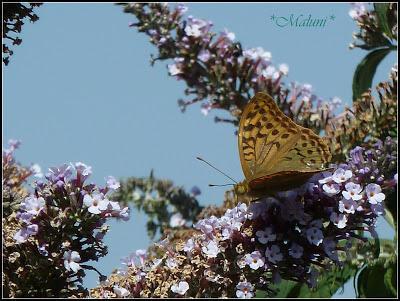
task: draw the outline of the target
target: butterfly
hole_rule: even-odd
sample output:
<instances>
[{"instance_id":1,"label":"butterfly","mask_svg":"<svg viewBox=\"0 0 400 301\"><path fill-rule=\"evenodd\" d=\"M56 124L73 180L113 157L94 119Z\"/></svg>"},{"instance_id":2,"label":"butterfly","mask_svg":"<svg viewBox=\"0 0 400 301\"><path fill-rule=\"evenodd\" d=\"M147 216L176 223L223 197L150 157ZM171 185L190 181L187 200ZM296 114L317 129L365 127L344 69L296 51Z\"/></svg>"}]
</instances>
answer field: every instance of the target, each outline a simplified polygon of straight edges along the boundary
<instances>
[{"instance_id":1,"label":"butterfly","mask_svg":"<svg viewBox=\"0 0 400 301\"><path fill-rule=\"evenodd\" d=\"M243 172L245 176L245 180L235 185L234 190L237 197L256 199L267 195L271 195L275 192L293 189L303 184L313 175L325 170L324 165L330 161L332 157L328 146L324 139L315 134L312 130L299 126L283 113L272 98L267 93L258 92L245 107L240 120L238 134L238 143L240 159Z\"/></svg>"}]
</instances>

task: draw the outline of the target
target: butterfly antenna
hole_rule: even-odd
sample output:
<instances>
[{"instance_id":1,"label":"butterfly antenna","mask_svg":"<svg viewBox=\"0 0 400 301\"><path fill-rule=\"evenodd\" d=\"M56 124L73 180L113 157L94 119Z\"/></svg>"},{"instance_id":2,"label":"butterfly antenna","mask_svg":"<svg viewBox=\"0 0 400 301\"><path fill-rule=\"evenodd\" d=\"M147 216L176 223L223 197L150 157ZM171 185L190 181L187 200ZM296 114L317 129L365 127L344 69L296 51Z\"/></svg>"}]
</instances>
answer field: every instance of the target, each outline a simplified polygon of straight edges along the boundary
<instances>
[{"instance_id":1,"label":"butterfly antenna","mask_svg":"<svg viewBox=\"0 0 400 301\"><path fill-rule=\"evenodd\" d=\"M234 186L236 184L210 184L207 186L212 187L217 187L230 186L230 185Z\"/></svg>"},{"instance_id":2,"label":"butterfly antenna","mask_svg":"<svg viewBox=\"0 0 400 301\"><path fill-rule=\"evenodd\" d=\"M224 175L235 183L237 184L237 181L236 181L228 175L217 168L205 160L199 157L195 157L199 160L204 162L214 169L218 171L219 172ZM229 185L234 185L232 184L227 184L224 186ZM213 185L216 186L223 186L221 185ZM211 183L210 185L212 185Z\"/></svg>"}]
</instances>

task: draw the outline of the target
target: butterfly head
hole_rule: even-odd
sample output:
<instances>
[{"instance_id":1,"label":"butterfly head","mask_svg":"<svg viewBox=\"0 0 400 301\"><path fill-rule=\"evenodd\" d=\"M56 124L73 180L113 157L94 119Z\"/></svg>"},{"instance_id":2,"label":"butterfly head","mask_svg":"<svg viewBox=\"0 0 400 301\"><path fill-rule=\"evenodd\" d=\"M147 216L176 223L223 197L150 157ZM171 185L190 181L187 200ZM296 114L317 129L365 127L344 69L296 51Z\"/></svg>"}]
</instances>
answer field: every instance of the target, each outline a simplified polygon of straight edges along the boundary
<instances>
[{"instance_id":1,"label":"butterfly head","mask_svg":"<svg viewBox=\"0 0 400 301\"><path fill-rule=\"evenodd\" d=\"M249 187L247 181L244 181L239 183L235 185L234 186L234 191L237 196L241 196L247 194L249 191Z\"/></svg>"}]
</instances>

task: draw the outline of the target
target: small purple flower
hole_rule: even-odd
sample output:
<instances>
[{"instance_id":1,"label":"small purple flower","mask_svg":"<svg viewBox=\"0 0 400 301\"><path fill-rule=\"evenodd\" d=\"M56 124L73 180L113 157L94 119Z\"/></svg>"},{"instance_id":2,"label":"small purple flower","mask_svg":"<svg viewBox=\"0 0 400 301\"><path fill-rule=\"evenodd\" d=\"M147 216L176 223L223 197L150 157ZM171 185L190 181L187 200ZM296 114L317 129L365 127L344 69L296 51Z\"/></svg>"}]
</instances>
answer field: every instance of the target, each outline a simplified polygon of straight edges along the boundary
<instances>
[{"instance_id":1,"label":"small purple flower","mask_svg":"<svg viewBox=\"0 0 400 301\"><path fill-rule=\"evenodd\" d=\"M202 247L202 250L205 255L207 255L208 258L216 258L220 251L218 245L215 241L212 240L208 242L207 245Z\"/></svg>"},{"instance_id":2,"label":"small purple flower","mask_svg":"<svg viewBox=\"0 0 400 301\"><path fill-rule=\"evenodd\" d=\"M334 173L332 176L333 181L339 184L340 183L342 183L346 181L352 177L352 171L350 170L345 170L342 168L338 168Z\"/></svg>"},{"instance_id":3,"label":"small purple flower","mask_svg":"<svg viewBox=\"0 0 400 301\"><path fill-rule=\"evenodd\" d=\"M117 213L117 218L119 218L123 220L124 221L128 221L130 219L129 212L129 207L126 207L124 208L120 211Z\"/></svg>"},{"instance_id":4,"label":"small purple flower","mask_svg":"<svg viewBox=\"0 0 400 301\"><path fill-rule=\"evenodd\" d=\"M37 198L36 196L32 195L25 198L25 200L20 204L20 209L23 210L32 215L37 216L40 212L45 210L45 203L46 205L44 198L42 197Z\"/></svg>"},{"instance_id":5,"label":"small purple flower","mask_svg":"<svg viewBox=\"0 0 400 301\"><path fill-rule=\"evenodd\" d=\"M26 224L30 224L32 219L35 216L32 214L27 212L23 212L19 211L16 214L16 219L17 219L25 223Z\"/></svg>"},{"instance_id":6,"label":"small purple flower","mask_svg":"<svg viewBox=\"0 0 400 301\"><path fill-rule=\"evenodd\" d=\"M265 50L261 47L256 47L258 48L253 48L244 50L243 52L243 56L255 62L256 61L260 59L261 59L262 62L270 62L271 58L272 57L270 52L264 51Z\"/></svg>"},{"instance_id":7,"label":"small purple flower","mask_svg":"<svg viewBox=\"0 0 400 301\"><path fill-rule=\"evenodd\" d=\"M38 225L34 224L30 224L32 225L29 225L16 232L13 238L16 240L17 244L23 243L32 235L36 235L38 232Z\"/></svg>"},{"instance_id":8,"label":"small purple flower","mask_svg":"<svg viewBox=\"0 0 400 301\"><path fill-rule=\"evenodd\" d=\"M191 194L196 197L197 196L201 194L201 191L199 187L195 186L193 186L190 191Z\"/></svg>"},{"instance_id":9,"label":"small purple flower","mask_svg":"<svg viewBox=\"0 0 400 301\"><path fill-rule=\"evenodd\" d=\"M332 212L330 216L330 219L333 223L335 225L340 229L345 228L347 223L347 216L343 214L337 214L336 212Z\"/></svg>"},{"instance_id":10,"label":"small purple flower","mask_svg":"<svg viewBox=\"0 0 400 301\"><path fill-rule=\"evenodd\" d=\"M189 284L185 281L181 281L177 284L173 284L171 287L171 291L175 293L180 295L184 295L187 291L189 288Z\"/></svg>"},{"instance_id":11,"label":"small purple flower","mask_svg":"<svg viewBox=\"0 0 400 301\"><path fill-rule=\"evenodd\" d=\"M44 244L40 245L38 247L38 252L43 256L47 257L49 254L47 250L46 249L46 245Z\"/></svg>"},{"instance_id":12,"label":"small purple flower","mask_svg":"<svg viewBox=\"0 0 400 301\"><path fill-rule=\"evenodd\" d=\"M106 180L107 186L110 190L118 190L116 189L120 188L120 183L112 176L108 176Z\"/></svg>"},{"instance_id":13,"label":"small purple flower","mask_svg":"<svg viewBox=\"0 0 400 301\"><path fill-rule=\"evenodd\" d=\"M78 252L74 251L68 251L64 252L64 267L65 267L67 271L71 271L71 270L76 273L81 267L78 262L80 262L81 258Z\"/></svg>"},{"instance_id":14,"label":"small purple flower","mask_svg":"<svg viewBox=\"0 0 400 301\"><path fill-rule=\"evenodd\" d=\"M88 207L88 211L93 214L99 214L103 211L107 210L108 205L109 201L105 199L103 195L99 193L93 193L92 196L88 194L85 195L83 200L84 204Z\"/></svg>"},{"instance_id":15,"label":"small purple flower","mask_svg":"<svg viewBox=\"0 0 400 301\"><path fill-rule=\"evenodd\" d=\"M252 298L254 295L253 290L254 288L252 284L246 281L242 282L239 282L236 287L236 296L239 298Z\"/></svg>"},{"instance_id":16,"label":"small purple flower","mask_svg":"<svg viewBox=\"0 0 400 301\"><path fill-rule=\"evenodd\" d=\"M367 9L364 2L355 2L355 3L351 3L352 8L349 10L349 14L352 19L356 20L360 18L361 16L366 14L367 13Z\"/></svg>"},{"instance_id":17,"label":"small purple flower","mask_svg":"<svg viewBox=\"0 0 400 301\"><path fill-rule=\"evenodd\" d=\"M233 233L233 229L234 230L232 227L224 227L221 232L222 236L221 240L226 240L230 239Z\"/></svg>"},{"instance_id":18,"label":"small purple flower","mask_svg":"<svg viewBox=\"0 0 400 301\"><path fill-rule=\"evenodd\" d=\"M264 259L259 251L255 251L250 254L246 254L245 256L245 260L246 264L250 266L251 269L256 270L263 267L265 263Z\"/></svg>"},{"instance_id":19,"label":"small purple flower","mask_svg":"<svg viewBox=\"0 0 400 301\"><path fill-rule=\"evenodd\" d=\"M364 158L363 155L364 150L362 147L358 146L355 147L355 148L350 151L350 157L352 162L356 165L358 165L364 162Z\"/></svg>"},{"instance_id":20,"label":"small purple flower","mask_svg":"<svg viewBox=\"0 0 400 301\"><path fill-rule=\"evenodd\" d=\"M343 199L339 201L339 210L342 214L344 212L347 213L354 214L358 205L354 200L350 199Z\"/></svg>"},{"instance_id":21,"label":"small purple flower","mask_svg":"<svg viewBox=\"0 0 400 301\"><path fill-rule=\"evenodd\" d=\"M315 220L314 220L309 223L309 227L314 227L320 229L322 228L323 224L321 219L317 219Z\"/></svg>"},{"instance_id":22,"label":"small purple flower","mask_svg":"<svg viewBox=\"0 0 400 301\"><path fill-rule=\"evenodd\" d=\"M210 111L212 108L212 104L209 102L204 102L206 103L202 103L201 106L201 113L206 116L207 116Z\"/></svg>"},{"instance_id":23,"label":"small purple flower","mask_svg":"<svg viewBox=\"0 0 400 301\"><path fill-rule=\"evenodd\" d=\"M208 235L213 233L218 226L219 220L217 217L213 216L209 217L209 218L198 221L194 226L197 229L201 231L205 234Z\"/></svg>"},{"instance_id":24,"label":"small purple flower","mask_svg":"<svg viewBox=\"0 0 400 301\"><path fill-rule=\"evenodd\" d=\"M116 294L118 298L123 298L129 296L129 294L130 294L128 290L122 287L117 286L119 285L114 285L113 290L115 294Z\"/></svg>"},{"instance_id":25,"label":"small purple flower","mask_svg":"<svg viewBox=\"0 0 400 301\"><path fill-rule=\"evenodd\" d=\"M36 164L33 164L30 168L30 169L35 177L40 178L44 177L43 176L43 175L40 165Z\"/></svg>"},{"instance_id":26,"label":"small purple flower","mask_svg":"<svg viewBox=\"0 0 400 301\"><path fill-rule=\"evenodd\" d=\"M19 147L21 143L21 141L19 140L13 139L9 139L8 144L9 145L11 149L15 150L15 149L19 148Z\"/></svg>"},{"instance_id":27,"label":"small purple flower","mask_svg":"<svg viewBox=\"0 0 400 301\"><path fill-rule=\"evenodd\" d=\"M362 199L362 195L360 194L362 190L362 187L358 184L356 184L352 182L348 182L345 186L346 191L342 191L342 195L343 195L345 199L349 200L351 199L355 201Z\"/></svg>"},{"instance_id":28,"label":"small purple flower","mask_svg":"<svg viewBox=\"0 0 400 301\"><path fill-rule=\"evenodd\" d=\"M315 227L311 227L306 230L306 235L309 242L317 246L322 243L324 237L322 232L319 228Z\"/></svg>"},{"instance_id":29,"label":"small purple flower","mask_svg":"<svg viewBox=\"0 0 400 301\"><path fill-rule=\"evenodd\" d=\"M325 177L322 179L318 180L318 181L320 184L324 184L328 183L332 181L332 174L329 172L325 172L323 173Z\"/></svg>"},{"instance_id":30,"label":"small purple flower","mask_svg":"<svg viewBox=\"0 0 400 301\"><path fill-rule=\"evenodd\" d=\"M195 246L193 239L188 239L190 240L187 240L184 246L183 250L186 252L191 252Z\"/></svg>"},{"instance_id":31,"label":"small purple flower","mask_svg":"<svg viewBox=\"0 0 400 301\"><path fill-rule=\"evenodd\" d=\"M330 239L325 239L323 243L323 247L325 252L332 260L336 261L340 260L338 258L338 254L336 250L336 243L334 240Z\"/></svg>"},{"instance_id":32,"label":"small purple flower","mask_svg":"<svg viewBox=\"0 0 400 301\"><path fill-rule=\"evenodd\" d=\"M183 226L186 222L186 221L183 217L181 213L177 212L171 216L169 224L171 228L179 227Z\"/></svg>"},{"instance_id":33,"label":"small purple flower","mask_svg":"<svg viewBox=\"0 0 400 301\"><path fill-rule=\"evenodd\" d=\"M232 32L230 32L225 28L223 32L221 32L221 36L224 38L228 39L231 43L232 42L235 40L235 34Z\"/></svg>"},{"instance_id":34,"label":"small purple flower","mask_svg":"<svg viewBox=\"0 0 400 301\"><path fill-rule=\"evenodd\" d=\"M289 255L292 257L297 259L302 257L304 249L303 247L294 242L293 242L290 249L289 250Z\"/></svg>"},{"instance_id":35,"label":"small purple flower","mask_svg":"<svg viewBox=\"0 0 400 301\"><path fill-rule=\"evenodd\" d=\"M385 193L384 195L381 191L381 187L377 184L372 183L367 185L365 191L368 198L370 204L376 204L382 202L385 198Z\"/></svg>"},{"instance_id":36,"label":"small purple flower","mask_svg":"<svg viewBox=\"0 0 400 301\"><path fill-rule=\"evenodd\" d=\"M287 75L289 71L289 69L288 65L284 64L280 64L279 67L279 73L280 71L283 75Z\"/></svg>"},{"instance_id":37,"label":"small purple flower","mask_svg":"<svg viewBox=\"0 0 400 301\"><path fill-rule=\"evenodd\" d=\"M373 213L379 216L380 215L385 215L385 209L383 205L381 204L383 203L378 203L376 204L371 204L370 206Z\"/></svg>"},{"instance_id":38,"label":"small purple flower","mask_svg":"<svg viewBox=\"0 0 400 301\"><path fill-rule=\"evenodd\" d=\"M178 264L174 258L169 258L166 260L166 264L168 268L173 269L179 266L178 265Z\"/></svg>"},{"instance_id":39,"label":"small purple flower","mask_svg":"<svg viewBox=\"0 0 400 301\"><path fill-rule=\"evenodd\" d=\"M238 257L236 262L239 267L239 268L243 269L246 265L246 260L245 256L240 256Z\"/></svg>"},{"instance_id":40,"label":"small purple flower","mask_svg":"<svg viewBox=\"0 0 400 301\"><path fill-rule=\"evenodd\" d=\"M249 219L254 220L261 216L264 220L266 217L267 207L267 203L262 201L254 201L256 202L252 202L249 206ZM275 200L276 203L279 203L277 202L279 201Z\"/></svg>"},{"instance_id":41,"label":"small purple flower","mask_svg":"<svg viewBox=\"0 0 400 301\"><path fill-rule=\"evenodd\" d=\"M371 170L368 166L366 166L364 167L360 169L359 168L359 173L363 175L368 174L372 171Z\"/></svg>"},{"instance_id":42,"label":"small purple flower","mask_svg":"<svg viewBox=\"0 0 400 301\"><path fill-rule=\"evenodd\" d=\"M144 264L147 257L147 251L144 249L139 249L135 251L135 255L139 258L141 266L142 265Z\"/></svg>"},{"instance_id":43,"label":"small purple flower","mask_svg":"<svg viewBox=\"0 0 400 301\"><path fill-rule=\"evenodd\" d=\"M323 190L327 195L332 196L338 194L340 191L340 186L338 184L334 183L327 183L322 186Z\"/></svg>"},{"instance_id":44,"label":"small purple flower","mask_svg":"<svg viewBox=\"0 0 400 301\"><path fill-rule=\"evenodd\" d=\"M276 263L279 261L280 261L284 258L283 257L282 253L280 253L280 248L276 245L272 245L271 247L267 247L265 253L265 255L269 262Z\"/></svg>"},{"instance_id":45,"label":"small purple flower","mask_svg":"<svg viewBox=\"0 0 400 301\"><path fill-rule=\"evenodd\" d=\"M182 69L180 68L182 68L180 64L179 65L177 64L171 64L167 66L168 68L168 70L171 76L173 76L183 73Z\"/></svg>"},{"instance_id":46,"label":"small purple flower","mask_svg":"<svg viewBox=\"0 0 400 301\"><path fill-rule=\"evenodd\" d=\"M264 231L260 230L256 232L256 235L260 243L265 244L276 240L276 235L273 231L271 227L266 227Z\"/></svg>"},{"instance_id":47,"label":"small purple flower","mask_svg":"<svg viewBox=\"0 0 400 301\"><path fill-rule=\"evenodd\" d=\"M211 55L209 51L205 49L204 49L200 51L198 55L198 59L203 62L207 62L210 59Z\"/></svg>"},{"instance_id":48,"label":"small purple flower","mask_svg":"<svg viewBox=\"0 0 400 301\"><path fill-rule=\"evenodd\" d=\"M286 220L291 221L295 220L304 225L305 224L309 221L311 217L307 214L304 211L304 205L294 199L289 199L284 202L283 203L281 211L282 217Z\"/></svg>"},{"instance_id":49,"label":"small purple flower","mask_svg":"<svg viewBox=\"0 0 400 301\"><path fill-rule=\"evenodd\" d=\"M182 15L188 11L188 7L182 4L178 4L178 7L177 5L176 9L180 16L181 15Z\"/></svg>"},{"instance_id":50,"label":"small purple flower","mask_svg":"<svg viewBox=\"0 0 400 301\"><path fill-rule=\"evenodd\" d=\"M205 36L208 32L211 26L211 23L201 19L197 19L192 17L193 16L189 16L188 19L188 23L185 28L184 30L187 36L191 36L196 38L201 37L205 37Z\"/></svg>"},{"instance_id":51,"label":"small purple flower","mask_svg":"<svg viewBox=\"0 0 400 301\"><path fill-rule=\"evenodd\" d=\"M81 162L77 162L74 164L73 165L79 174L80 174L86 178L92 174L92 168Z\"/></svg>"},{"instance_id":52,"label":"small purple flower","mask_svg":"<svg viewBox=\"0 0 400 301\"><path fill-rule=\"evenodd\" d=\"M121 259L121 264L126 265L128 267L135 267L135 259L137 258L135 254L133 253L130 254L130 255Z\"/></svg>"},{"instance_id":53,"label":"small purple flower","mask_svg":"<svg viewBox=\"0 0 400 301\"><path fill-rule=\"evenodd\" d=\"M272 78L272 77L276 72L276 70L274 66L270 65L268 66L267 67L267 68L262 70L261 75L265 78Z\"/></svg>"},{"instance_id":54,"label":"small purple flower","mask_svg":"<svg viewBox=\"0 0 400 301\"><path fill-rule=\"evenodd\" d=\"M49 173L46 174L46 178L50 181L59 186L63 185L69 178L72 174L71 166L67 164L63 164L62 166L58 167L53 167L49 168Z\"/></svg>"},{"instance_id":55,"label":"small purple flower","mask_svg":"<svg viewBox=\"0 0 400 301\"><path fill-rule=\"evenodd\" d=\"M340 98L335 96L336 97L333 97L330 103L330 106L331 110L335 110L337 108L341 105L342 101Z\"/></svg>"}]
</instances>

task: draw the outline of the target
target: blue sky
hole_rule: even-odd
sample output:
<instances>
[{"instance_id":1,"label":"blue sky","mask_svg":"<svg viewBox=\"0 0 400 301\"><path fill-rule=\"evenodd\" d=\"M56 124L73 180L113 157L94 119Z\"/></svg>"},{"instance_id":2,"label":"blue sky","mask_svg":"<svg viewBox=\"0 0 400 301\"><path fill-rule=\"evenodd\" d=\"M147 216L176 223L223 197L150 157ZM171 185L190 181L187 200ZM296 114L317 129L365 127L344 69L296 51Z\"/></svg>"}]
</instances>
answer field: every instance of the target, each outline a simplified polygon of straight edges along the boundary
<instances>
[{"instance_id":1,"label":"blue sky","mask_svg":"<svg viewBox=\"0 0 400 301\"><path fill-rule=\"evenodd\" d=\"M111 4L70 4L48 3L35 10L41 19L33 24L25 24L20 35L24 43L16 47L9 66L3 68L3 147L10 138L21 139L22 145L15 155L22 164L39 163L43 169L64 163L80 161L93 167L92 181L104 185L106 176L112 175L118 178L133 176L147 176L153 167L156 177L167 178L188 189L196 184L202 191L199 201L203 204L222 204L224 188L209 188L207 183L222 183L226 181L224 177L195 159L199 154L239 181L243 178L238 155L237 142L233 127L226 124L214 124L214 115L229 117L222 112L212 113L205 117L197 104L189 108L183 115L177 105L177 100L184 97L184 84L167 75L167 62L159 62L152 68L149 63L150 53L157 53L146 36L129 27L128 23L135 20L133 16L122 12L122 7ZM235 4L189 3L187 15L214 21L213 30L218 32L226 28L234 33L244 48L261 47L271 52L274 65L289 64L289 75L285 82L311 83L317 96L328 99L336 96L349 104L352 96L351 87L353 72L366 53L360 49L349 50L348 46L356 29L355 22L348 16L349 4ZM111 229L106 238L109 254L94 265L105 274L120 266L120 258L139 248L146 248L150 243L145 230L145 217L133 211L130 222L111 222ZM281 28L273 24L271 16L289 16L310 14L318 18L334 15L336 20L328 22L326 28ZM379 67L373 83L387 79L390 68L397 59L392 52ZM84 283L88 287L94 287L98 275L89 271ZM392 237L393 232L383 222L379 232L385 237ZM338 297L350 297L354 294L347 284L344 294Z\"/></svg>"}]
</instances>

